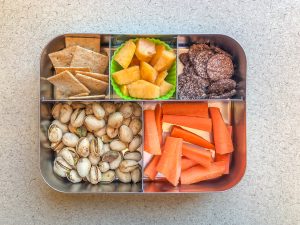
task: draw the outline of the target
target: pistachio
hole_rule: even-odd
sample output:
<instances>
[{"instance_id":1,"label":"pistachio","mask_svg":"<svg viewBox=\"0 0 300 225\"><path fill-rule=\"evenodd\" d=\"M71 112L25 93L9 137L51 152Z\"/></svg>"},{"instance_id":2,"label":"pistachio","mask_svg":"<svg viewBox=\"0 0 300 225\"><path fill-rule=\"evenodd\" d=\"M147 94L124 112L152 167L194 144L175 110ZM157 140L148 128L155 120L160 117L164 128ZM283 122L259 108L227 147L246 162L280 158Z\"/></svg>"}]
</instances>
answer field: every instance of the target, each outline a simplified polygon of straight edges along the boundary
<instances>
[{"instance_id":1,"label":"pistachio","mask_svg":"<svg viewBox=\"0 0 300 225\"><path fill-rule=\"evenodd\" d=\"M54 105L52 109L52 112L51 112L54 119L58 120L59 118L62 105L62 103L58 103Z\"/></svg>"},{"instance_id":2,"label":"pistachio","mask_svg":"<svg viewBox=\"0 0 300 225\"><path fill-rule=\"evenodd\" d=\"M61 140L60 142L55 142L51 143L50 147L53 151L58 152L64 148L64 144Z\"/></svg>"},{"instance_id":3,"label":"pistachio","mask_svg":"<svg viewBox=\"0 0 300 225\"><path fill-rule=\"evenodd\" d=\"M78 183L82 181L82 178L81 178L76 170L71 170L70 172L66 174L67 179L71 182L74 183Z\"/></svg>"},{"instance_id":4,"label":"pistachio","mask_svg":"<svg viewBox=\"0 0 300 225\"><path fill-rule=\"evenodd\" d=\"M79 157L76 152L74 148L68 147L66 147L62 149L58 154L60 156L67 162L70 166L75 167L75 166L77 163L79 159Z\"/></svg>"},{"instance_id":5,"label":"pistachio","mask_svg":"<svg viewBox=\"0 0 300 225\"><path fill-rule=\"evenodd\" d=\"M111 150L109 144L104 144L103 147L102 152L103 150L103 154L101 156L105 153L110 151Z\"/></svg>"},{"instance_id":6,"label":"pistachio","mask_svg":"<svg viewBox=\"0 0 300 225\"><path fill-rule=\"evenodd\" d=\"M49 127L48 132L48 138L50 142L60 142L60 140L61 140L63 136L63 132L62 131L57 125L53 124L52 123Z\"/></svg>"},{"instance_id":7,"label":"pistachio","mask_svg":"<svg viewBox=\"0 0 300 225\"><path fill-rule=\"evenodd\" d=\"M93 113L92 104L87 104L85 110L85 114L88 115L93 115Z\"/></svg>"},{"instance_id":8,"label":"pistachio","mask_svg":"<svg viewBox=\"0 0 300 225\"><path fill-rule=\"evenodd\" d=\"M92 165L97 165L99 162L101 158L100 156L90 154L88 157L88 158L90 161Z\"/></svg>"},{"instance_id":9,"label":"pistachio","mask_svg":"<svg viewBox=\"0 0 300 225\"><path fill-rule=\"evenodd\" d=\"M73 110L71 106L67 104L64 104L61 106L59 118L60 122L64 123L68 123L70 121Z\"/></svg>"},{"instance_id":10,"label":"pistachio","mask_svg":"<svg viewBox=\"0 0 300 225\"><path fill-rule=\"evenodd\" d=\"M127 118L123 120L122 125L130 126L129 125L131 121L131 118L129 118L131 117Z\"/></svg>"},{"instance_id":11,"label":"pistachio","mask_svg":"<svg viewBox=\"0 0 300 225\"><path fill-rule=\"evenodd\" d=\"M91 154L95 156L99 156L99 157L103 155L104 153L104 145L101 139L101 138L96 137L98 138L93 138L90 144L90 150Z\"/></svg>"},{"instance_id":12,"label":"pistachio","mask_svg":"<svg viewBox=\"0 0 300 225\"><path fill-rule=\"evenodd\" d=\"M76 127L72 126L71 122L68 126L69 131L74 134L76 134L77 130L76 131Z\"/></svg>"},{"instance_id":13,"label":"pistachio","mask_svg":"<svg viewBox=\"0 0 300 225\"><path fill-rule=\"evenodd\" d=\"M107 115L108 115L115 112L116 110L116 105L110 102L105 102L103 103L102 104L102 105Z\"/></svg>"},{"instance_id":14,"label":"pistachio","mask_svg":"<svg viewBox=\"0 0 300 225\"><path fill-rule=\"evenodd\" d=\"M106 131L107 135L111 138L115 138L118 134L118 128L113 128L108 126L106 129Z\"/></svg>"},{"instance_id":15,"label":"pistachio","mask_svg":"<svg viewBox=\"0 0 300 225\"><path fill-rule=\"evenodd\" d=\"M105 143L109 143L114 139L112 139L106 134L101 137L101 138L104 144Z\"/></svg>"},{"instance_id":16,"label":"pistachio","mask_svg":"<svg viewBox=\"0 0 300 225\"><path fill-rule=\"evenodd\" d=\"M122 142L126 143L130 143L132 141L133 137L133 133L131 129L127 126L126 125L122 125L119 129L119 138Z\"/></svg>"},{"instance_id":17,"label":"pistachio","mask_svg":"<svg viewBox=\"0 0 300 225\"><path fill-rule=\"evenodd\" d=\"M131 152L127 151L126 153L125 151L124 158L124 159L129 160L134 160L138 162L139 161L142 159L142 156L140 152L136 151Z\"/></svg>"},{"instance_id":18,"label":"pistachio","mask_svg":"<svg viewBox=\"0 0 300 225\"><path fill-rule=\"evenodd\" d=\"M105 115L105 111L102 106L98 103L93 103L92 106L93 113L97 119L103 119Z\"/></svg>"},{"instance_id":19,"label":"pistachio","mask_svg":"<svg viewBox=\"0 0 300 225\"><path fill-rule=\"evenodd\" d=\"M87 130L91 132L96 131L104 127L105 125L105 120L101 119L102 120L98 120L95 116L91 115L89 115L86 117L84 122L87 129Z\"/></svg>"},{"instance_id":20,"label":"pistachio","mask_svg":"<svg viewBox=\"0 0 300 225\"><path fill-rule=\"evenodd\" d=\"M75 134L68 132L64 134L62 138L62 140L64 144L65 145L69 147L75 147L77 144L79 140L79 139Z\"/></svg>"},{"instance_id":21,"label":"pistachio","mask_svg":"<svg viewBox=\"0 0 300 225\"><path fill-rule=\"evenodd\" d=\"M66 173L70 171L72 168L62 157L58 156L54 161L54 164L53 169L55 173L61 177L66 177Z\"/></svg>"},{"instance_id":22,"label":"pistachio","mask_svg":"<svg viewBox=\"0 0 300 225\"><path fill-rule=\"evenodd\" d=\"M110 149L116 151L122 151L126 149L127 148L126 144L117 139L116 139L110 142Z\"/></svg>"},{"instance_id":23,"label":"pistachio","mask_svg":"<svg viewBox=\"0 0 300 225\"><path fill-rule=\"evenodd\" d=\"M79 156L86 157L90 154L90 144L88 138L84 137L80 138L76 146L76 151Z\"/></svg>"},{"instance_id":24,"label":"pistachio","mask_svg":"<svg viewBox=\"0 0 300 225\"><path fill-rule=\"evenodd\" d=\"M79 137L83 137L87 136L87 130L85 126L81 126L81 127L76 128L76 133Z\"/></svg>"},{"instance_id":25,"label":"pistachio","mask_svg":"<svg viewBox=\"0 0 300 225\"><path fill-rule=\"evenodd\" d=\"M136 135L141 131L142 127L142 123L140 119L136 118L135 118L130 122L129 127L132 131L134 136L135 135Z\"/></svg>"},{"instance_id":26,"label":"pistachio","mask_svg":"<svg viewBox=\"0 0 300 225\"><path fill-rule=\"evenodd\" d=\"M94 131L94 135L98 137L101 137L106 134L106 126L104 126L104 127L96 131Z\"/></svg>"},{"instance_id":27,"label":"pistachio","mask_svg":"<svg viewBox=\"0 0 300 225\"><path fill-rule=\"evenodd\" d=\"M83 178L87 176L89 173L91 166L91 162L86 158L80 158L76 166L78 174Z\"/></svg>"},{"instance_id":28,"label":"pistachio","mask_svg":"<svg viewBox=\"0 0 300 225\"><path fill-rule=\"evenodd\" d=\"M54 120L53 122L52 120L52 124L54 124L58 126L62 131L64 133L68 132L68 130L69 130L67 125L62 123L58 120Z\"/></svg>"},{"instance_id":29,"label":"pistachio","mask_svg":"<svg viewBox=\"0 0 300 225\"><path fill-rule=\"evenodd\" d=\"M141 117L142 113L142 109L141 106L137 103L132 103L133 109L133 115L136 117Z\"/></svg>"},{"instance_id":30,"label":"pistachio","mask_svg":"<svg viewBox=\"0 0 300 225\"><path fill-rule=\"evenodd\" d=\"M102 176L101 172L98 167L93 165L93 167L92 165L89 173L86 178L87 178L88 181L93 184L96 184L100 182Z\"/></svg>"},{"instance_id":31,"label":"pistachio","mask_svg":"<svg viewBox=\"0 0 300 225\"><path fill-rule=\"evenodd\" d=\"M118 152L114 151L110 151L106 153L102 156L102 161L104 162L108 162L110 167L110 169L114 169L118 168L122 160L122 155Z\"/></svg>"},{"instance_id":32,"label":"pistachio","mask_svg":"<svg viewBox=\"0 0 300 225\"><path fill-rule=\"evenodd\" d=\"M134 160L124 160L120 163L119 167L120 171L125 173L126 172L130 172L132 171L139 166L138 162Z\"/></svg>"},{"instance_id":33,"label":"pistachio","mask_svg":"<svg viewBox=\"0 0 300 225\"><path fill-rule=\"evenodd\" d=\"M123 115L119 112L115 112L111 114L110 114L108 118L108 126L114 128L118 128L122 125L123 119Z\"/></svg>"},{"instance_id":34,"label":"pistachio","mask_svg":"<svg viewBox=\"0 0 300 225\"><path fill-rule=\"evenodd\" d=\"M128 150L132 152L137 150L141 145L142 143L142 139L140 135L137 135L137 137L136 135L130 143L128 147Z\"/></svg>"},{"instance_id":35,"label":"pistachio","mask_svg":"<svg viewBox=\"0 0 300 225\"><path fill-rule=\"evenodd\" d=\"M104 161L100 162L99 162L98 166L101 172L103 172L103 173L109 170L110 167L108 162L102 162Z\"/></svg>"},{"instance_id":36,"label":"pistachio","mask_svg":"<svg viewBox=\"0 0 300 225\"><path fill-rule=\"evenodd\" d=\"M90 143L94 138L94 135L93 134L88 132L86 136L88 139Z\"/></svg>"},{"instance_id":37,"label":"pistachio","mask_svg":"<svg viewBox=\"0 0 300 225\"><path fill-rule=\"evenodd\" d=\"M142 174L141 169L142 168L138 167L136 168L132 171L131 172L131 178L133 183L135 183L140 182L142 178Z\"/></svg>"},{"instance_id":38,"label":"pistachio","mask_svg":"<svg viewBox=\"0 0 300 225\"><path fill-rule=\"evenodd\" d=\"M115 170L116 174L116 175L119 180L124 183L130 183L131 181L131 174L127 172L128 173L121 172L119 168Z\"/></svg>"},{"instance_id":39,"label":"pistachio","mask_svg":"<svg viewBox=\"0 0 300 225\"><path fill-rule=\"evenodd\" d=\"M99 182L104 183L110 183L114 181L116 176L114 171L110 170L107 171L102 173L101 181Z\"/></svg>"},{"instance_id":40,"label":"pistachio","mask_svg":"<svg viewBox=\"0 0 300 225\"><path fill-rule=\"evenodd\" d=\"M119 112L122 113L122 114L124 118L128 118L132 115L133 111L133 108L132 103L128 102L125 103L120 107Z\"/></svg>"},{"instance_id":41,"label":"pistachio","mask_svg":"<svg viewBox=\"0 0 300 225\"><path fill-rule=\"evenodd\" d=\"M70 122L72 126L78 128L76 127L81 127L83 125L85 118L85 110L83 109L79 109L79 108L77 109L73 112L71 116L71 120Z\"/></svg>"}]
</instances>

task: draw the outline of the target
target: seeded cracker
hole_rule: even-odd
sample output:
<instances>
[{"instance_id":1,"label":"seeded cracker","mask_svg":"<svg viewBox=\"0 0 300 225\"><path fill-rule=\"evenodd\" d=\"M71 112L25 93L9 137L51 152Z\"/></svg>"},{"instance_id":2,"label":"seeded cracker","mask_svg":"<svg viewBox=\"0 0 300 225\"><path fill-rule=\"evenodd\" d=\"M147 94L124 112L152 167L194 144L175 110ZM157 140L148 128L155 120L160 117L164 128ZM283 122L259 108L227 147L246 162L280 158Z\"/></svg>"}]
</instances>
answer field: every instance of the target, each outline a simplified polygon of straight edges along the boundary
<instances>
[{"instance_id":1,"label":"seeded cracker","mask_svg":"<svg viewBox=\"0 0 300 225\"><path fill-rule=\"evenodd\" d=\"M83 75L84 75L100 80L107 82L109 81L108 75L101 74L97 73L87 72L79 71L75 71L75 73L79 73Z\"/></svg>"},{"instance_id":2,"label":"seeded cracker","mask_svg":"<svg viewBox=\"0 0 300 225\"><path fill-rule=\"evenodd\" d=\"M235 89L236 85L236 82L234 80L230 79L221 79L211 84L208 88L208 93L212 93L221 95L223 93L229 92L234 89Z\"/></svg>"},{"instance_id":3,"label":"seeded cracker","mask_svg":"<svg viewBox=\"0 0 300 225\"><path fill-rule=\"evenodd\" d=\"M99 53L100 51L100 35L97 39L97 37L65 37L65 43L67 48L71 46L78 46L94 51Z\"/></svg>"},{"instance_id":4,"label":"seeded cracker","mask_svg":"<svg viewBox=\"0 0 300 225\"><path fill-rule=\"evenodd\" d=\"M90 68L86 67L55 67L56 74L58 74L64 71L68 71L70 72L74 75L75 75L76 71L82 71L89 72L91 71Z\"/></svg>"},{"instance_id":5,"label":"seeded cracker","mask_svg":"<svg viewBox=\"0 0 300 225\"><path fill-rule=\"evenodd\" d=\"M78 80L88 88L92 93L93 94L103 94L105 93L108 86L108 83L100 80L95 79L91 77L90 77L80 74L77 73L75 76Z\"/></svg>"},{"instance_id":6,"label":"seeded cracker","mask_svg":"<svg viewBox=\"0 0 300 225\"><path fill-rule=\"evenodd\" d=\"M54 67L69 67L71 63L73 55L76 49L76 46L71 47L67 48L66 48L60 51L55 52L48 54L49 57Z\"/></svg>"}]
</instances>

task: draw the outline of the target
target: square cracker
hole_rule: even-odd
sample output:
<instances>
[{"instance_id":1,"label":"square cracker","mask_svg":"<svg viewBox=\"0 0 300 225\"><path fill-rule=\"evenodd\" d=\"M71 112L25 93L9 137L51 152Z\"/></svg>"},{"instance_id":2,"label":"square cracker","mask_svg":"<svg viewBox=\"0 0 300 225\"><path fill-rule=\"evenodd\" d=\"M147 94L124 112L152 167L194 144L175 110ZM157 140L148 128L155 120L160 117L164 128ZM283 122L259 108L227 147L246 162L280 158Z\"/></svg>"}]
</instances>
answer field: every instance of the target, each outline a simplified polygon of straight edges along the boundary
<instances>
[{"instance_id":1,"label":"square cracker","mask_svg":"<svg viewBox=\"0 0 300 225\"><path fill-rule=\"evenodd\" d=\"M71 62L70 67L86 67L90 68L92 72L97 73L104 73L108 65L108 56L99 53L77 46L75 51Z\"/></svg>"},{"instance_id":2,"label":"square cracker","mask_svg":"<svg viewBox=\"0 0 300 225\"><path fill-rule=\"evenodd\" d=\"M101 81L108 82L109 80L108 75L101 74L97 73L88 72L80 71L75 71L76 75L78 72L79 74L88 76L94 78L98 80L103 80Z\"/></svg>"},{"instance_id":3,"label":"square cracker","mask_svg":"<svg viewBox=\"0 0 300 225\"><path fill-rule=\"evenodd\" d=\"M72 73L74 76L76 72L76 71L80 71L89 72L91 71L91 69L87 67L55 67L56 74L58 74L64 71L68 71Z\"/></svg>"},{"instance_id":4,"label":"square cracker","mask_svg":"<svg viewBox=\"0 0 300 225\"><path fill-rule=\"evenodd\" d=\"M80 94L85 92L86 93L90 93L89 89L85 86L78 80L68 71L64 71L60 73L50 77L46 79L55 86L59 91L63 93L63 96L70 96Z\"/></svg>"},{"instance_id":5,"label":"square cracker","mask_svg":"<svg viewBox=\"0 0 300 225\"><path fill-rule=\"evenodd\" d=\"M99 38L93 37L73 37L69 36L71 37L65 37L65 41L66 47L77 46L77 45L91 50L99 53L100 51L100 36Z\"/></svg>"},{"instance_id":6,"label":"square cracker","mask_svg":"<svg viewBox=\"0 0 300 225\"><path fill-rule=\"evenodd\" d=\"M105 94L106 91L108 86L108 83L100 80L95 79L91 77L86 76L81 74L76 74L75 77L90 90L92 94Z\"/></svg>"},{"instance_id":7,"label":"square cracker","mask_svg":"<svg viewBox=\"0 0 300 225\"><path fill-rule=\"evenodd\" d=\"M67 48L66 48L62 50L48 54L49 57L54 67L66 67L70 66L73 56L74 53L77 47L75 46Z\"/></svg>"}]
</instances>

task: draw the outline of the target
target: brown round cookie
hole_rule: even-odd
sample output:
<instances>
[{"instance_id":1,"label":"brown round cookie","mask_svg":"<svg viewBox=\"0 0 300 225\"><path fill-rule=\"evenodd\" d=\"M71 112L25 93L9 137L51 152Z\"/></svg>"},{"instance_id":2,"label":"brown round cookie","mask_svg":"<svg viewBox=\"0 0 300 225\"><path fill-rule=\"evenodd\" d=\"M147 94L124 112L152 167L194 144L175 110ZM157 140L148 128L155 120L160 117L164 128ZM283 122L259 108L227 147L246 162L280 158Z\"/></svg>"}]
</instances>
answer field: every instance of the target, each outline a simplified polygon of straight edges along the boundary
<instances>
[{"instance_id":1,"label":"brown round cookie","mask_svg":"<svg viewBox=\"0 0 300 225\"><path fill-rule=\"evenodd\" d=\"M229 78L233 75L234 70L233 63L231 59L231 58L224 54L216 54L210 58L207 63L207 73L209 77L212 81Z\"/></svg>"},{"instance_id":2,"label":"brown round cookie","mask_svg":"<svg viewBox=\"0 0 300 225\"><path fill-rule=\"evenodd\" d=\"M179 60L181 61L183 65L187 65L189 62L189 54L187 53L181 53L179 56Z\"/></svg>"},{"instance_id":3,"label":"brown round cookie","mask_svg":"<svg viewBox=\"0 0 300 225\"><path fill-rule=\"evenodd\" d=\"M188 74L183 74L179 76L178 81L178 94L180 99L186 99L184 100L193 99L201 99L206 97L205 88L209 82L197 76L195 76Z\"/></svg>"},{"instance_id":4,"label":"brown round cookie","mask_svg":"<svg viewBox=\"0 0 300 225\"><path fill-rule=\"evenodd\" d=\"M190 62L191 61L193 61L194 57L200 52L204 51L205 50L210 50L210 47L208 45L204 44L193 44L190 48L188 53L189 55Z\"/></svg>"},{"instance_id":5,"label":"brown round cookie","mask_svg":"<svg viewBox=\"0 0 300 225\"><path fill-rule=\"evenodd\" d=\"M236 86L236 82L234 80L230 79L222 79L217 81L213 83L208 87L208 93L223 94L223 93L231 91L233 88L234 90Z\"/></svg>"},{"instance_id":6,"label":"brown round cookie","mask_svg":"<svg viewBox=\"0 0 300 225\"><path fill-rule=\"evenodd\" d=\"M202 86L205 87L209 86L209 84L210 84L208 79L203 78L197 75L197 74L193 66L190 65L192 64L188 64L188 65L184 67L184 74L189 77L189 80L193 79L193 82L196 82L200 84L200 82Z\"/></svg>"},{"instance_id":7,"label":"brown round cookie","mask_svg":"<svg viewBox=\"0 0 300 225\"><path fill-rule=\"evenodd\" d=\"M230 91L222 94L221 95L214 93L208 95L210 99L225 99L230 98L236 94L236 90L234 89Z\"/></svg>"},{"instance_id":8,"label":"brown round cookie","mask_svg":"<svg viewBox=\"0 0 300 225\"><path fill-rule=\"evenodd\" d=\"M207 63L210 58L213 57L214 54L213 51L209 50L206 50L199 52L193 59L192 63L195 70L198 76L202 77L203 78L207 79L209 78L206 70L207 66Z\"/></svg>"}]
</instances>

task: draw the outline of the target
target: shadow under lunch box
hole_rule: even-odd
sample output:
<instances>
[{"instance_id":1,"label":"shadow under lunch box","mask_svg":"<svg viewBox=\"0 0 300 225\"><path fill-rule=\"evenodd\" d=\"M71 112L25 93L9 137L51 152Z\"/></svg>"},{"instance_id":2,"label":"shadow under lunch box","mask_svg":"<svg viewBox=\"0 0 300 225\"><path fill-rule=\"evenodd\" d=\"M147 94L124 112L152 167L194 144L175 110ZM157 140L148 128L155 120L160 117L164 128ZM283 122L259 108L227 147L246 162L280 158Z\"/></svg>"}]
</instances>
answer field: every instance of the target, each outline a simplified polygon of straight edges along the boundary
<instances>
[{"instance_id":1,"label":"shadow under lunch box","mask_svg":"<svg viewBox=\"0 0 300 225\"><path fill-rule=\"evenodd\" d=\"M236 185L242 178L246 169L246 56L241 46L233 39L225 35L213 34L169 35L129 35L97 34L65 34L55 38L48 43L41 54L40 69L40 76L46 78L53 75L53 67L47 54L65 49L65 36L78 37L97 37L101 38L101 51L106 53L109 58L109 66L106 72L110 76L110 64L112 56L117 47L126 41L132 38L143 37L151 37L159 39L165 42L173 48L177 56L177 77L183 70L178 58L179 54L187 51L188 47L195 43L209 43L222 49L232 55L232 59L235 67L234 79L238 82L237 93L232 99L212 99L190 100L179 100L177 86L173 97L167 100L141 100L136 102L144 109L153 109L154 104L169 102L208 102L208 106L215 106L219 107L222 113L224 121L232 126L232 138L234 149L230 166L230 173L215 179L204 181L189 185L180 184L174 188L163 176L158 176L155 181L150 181L144 174L142 181L136 184L131 183L127 184L116 181L109 184L98 184L94 185L84 182L74 184L63 178L57 176L53 171L53 163L55 156L53 150L43 144L47 138L47 130L45 126L49 125L53 119L51 113L51 107L58 102L101 102L105 101L112 102L125 102L113 90L110 79L105 99L87 100L55 100L55 90L51 84L43 79L40 82L40 121L39 125L40 129L40 168L42 176L46 183L52 188L57 191L65 193L200 193L224 191L229 189ZM150 159L150 154L145 152L141 163L142 169Z\"/></svg>"}]
</instances>

